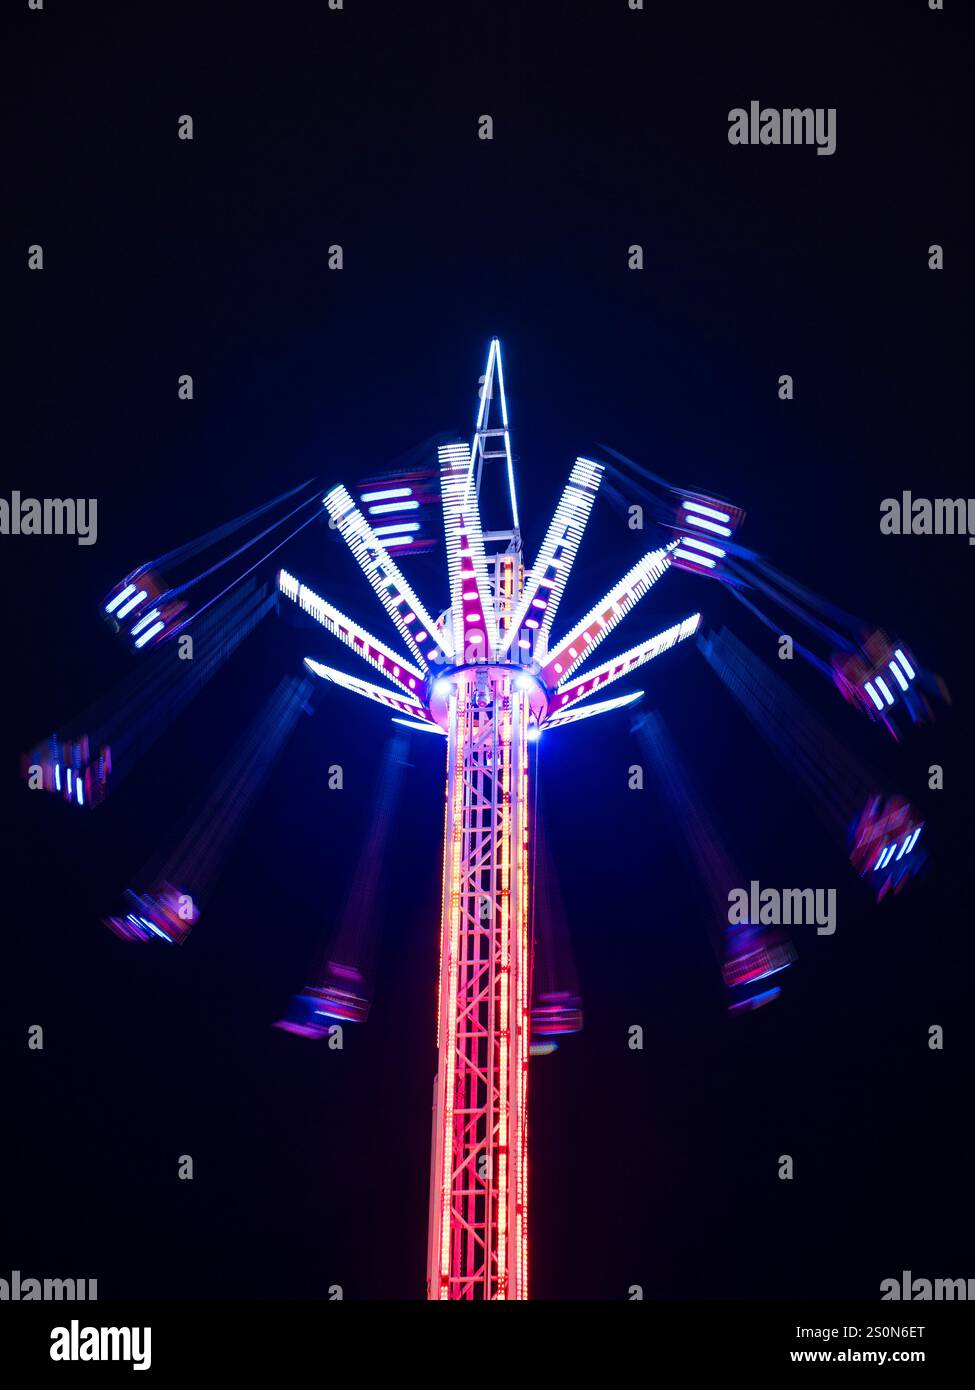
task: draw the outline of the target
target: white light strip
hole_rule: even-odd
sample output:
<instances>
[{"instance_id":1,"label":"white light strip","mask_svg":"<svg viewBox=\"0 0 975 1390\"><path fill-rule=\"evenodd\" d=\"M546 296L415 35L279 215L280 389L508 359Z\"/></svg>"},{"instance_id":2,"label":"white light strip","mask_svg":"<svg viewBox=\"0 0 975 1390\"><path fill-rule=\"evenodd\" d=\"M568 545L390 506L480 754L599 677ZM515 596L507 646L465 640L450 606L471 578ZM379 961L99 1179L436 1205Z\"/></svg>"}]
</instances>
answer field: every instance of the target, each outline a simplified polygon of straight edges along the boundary
<instances>
[{"instance_id":1,"label":"white light strip","mask_svg":"<svg viewBox=\"0 0 975 1390\"><path fill-rule=\"evenodd\" d=\"M579 457L574 464L516 609L499 648L499 656L503 656L523 625L531 606L541 607L539 595L541 585L547 590L544 611L535 637L535 655L540 661L546 652L551 628L588 520L603 473L603 466Z\"/></svg>"},{"instance_id":2,"label":"white light strip","mask_svg":"<svg viewBox=\"0 0 975 1390\"><path fill-rule=\"evenodd\" d=\"M106 605L105 609L106 613L112 613L124 599L135 592L135 585L130 583L125 587Z\"/></svg>"},{"instance_id":3,"label":"white light strip","mask_svg":"<svg viewBox=\"0 0 975 1390\"><path fill-rule=\"evenodd\" d=\"M435 624L344 485L339 485L325 495L324 504L394 624L425 673L428 658L434 659L441 649L447 657L454 655L450 632L437 633ZM408 622L406 612L412 616Z\"/></svg>"},{"instance_id":4,"label":"white light strip","mask_svg":"<svg viewBox=\"0 0 975 1390\"><path fill-rule=\"evenodd\" d=\"M700 550L715 557L722 558L726 556L725 550L696 538L688 536L682 536L679 543L684 546L689 546L694 549Z\"/></svg>"},{"instance_id":5,"label":"white light strip","mask_svg":"<svg viewBox=\"0 0 975 1390\"><path fill-rule=\"evenodd\" d=\"M872 683L868 681L865 683L864 688L873 703L878 710L883 710L883 704Z\"/></svg>"},{"instance_id":6,"label":"white light strip","mask_svg":"<svg viewBox=\"0 0 975 1390\"><path fill-rule=\"evenodd\" d=\"M135 636L154 619L160 616L160 609L153 609L138 621L131 630L131 635Z\"/></svg>"},{"instance_id":7,"label":"white light strip","mask_svg":"<svg viewBox=\"0 0 975 1390\"><path fill-rule=\"evenodd\" d=\"M572 682L567 686L558 688L552 702L554 714L561 713L563 709L594 693L641 666L696 632L700 624L700 613L695 613L681 622L662 632L590 672L581 679Z\"/></svg>"},{"instance_id":8,"label":"white light strip","mask_svg":"<svg viewBox=\"0 0 975 1390\"><path fill-rule=\"evenodd\" d=\"M909 680L915 678L915 670L901 649L896 649L894 655L899 660Z\"/></svg>"},{"instance_id":9,"label":"white light strip","mask_svg":"<svg viewBox=\"0 0 975 1390\"><path fill-rule=\"evenodd\" d=\"M420 722L406 718L394 717L391 722L407 728L426 733L439 734L446 736L447 730L436 724Z\"/></svg>"},{"instance_id":10,"label":"white light strip","mask_svg":"<svg viewBox=\"0 0 975 1390\"><path fill-rule=\"evenodd\" d=\"M679 559L691 562L697 565L712 569L715 567L715 561L703 555L699 555L679 548L673 552L674 559Z\"/></svg>"},{"instance_id":11,"label":"white light strip","mask_svg":"<svg viewBox=\"0 0 975 1390\"><path fill-rule=\"evenodd\" d=\"M119 609L116 616L120 621L127 616L130 611L137 606L140 602L148 597L147 590L142 590L131 598Z\"/></svg>"},{"instance_id":12,"label":"white light strip","mask_svg":"<svg viewBox=\"0 0 975 1390\"><path fill-rule=\"evenodd\" d=\"M135 648L140 649L165 627L165 621L159 620L139 637L135 643Z\"/></svg>"},{"instance_id":13,"label":"white light strip","mask_svg":"<svg viewBox=\"0 0 975 1390\"><path fill-rule=\"evenodd\" d=\"M383 501L391 499L410 497L412 493L412 488L406 487L401 487L361 493L361 500L366 503Z\"/></svg>"},{"instance_id":14,"label":"white light strip","mask_svg":"<svg viewBox=\"0 0 975 1390\"><path fill-rule=\"evenodd\" d=\"M498 339L492 339L489 350L489 356L484 378L476 426L477 431L481 430L487 409L487 404L491 394L493 375L493 367L496 349L498 345Z\"/></svg>"},{"instance_id":15,"label":"white light strip","mask_svg":"<svg viewBox=\"0 0 975 1390\"><path fill-rule=\"evenodd\" d=\"M725 513L701 504L691 501L684 501L682 504L683 509L687 511L711 518L718 521L728 523L731 519L730 514Z\"/></svg>"},{"instance_id":16,"label":"white light strip","mask_svg":"<svg viewBox=\"0 0 975 1390\"><path fill-rule=\"evenodd\" d=\"M305 658L304 664L316 675L323 679L330 681L353 693L361 695L378 703L425 722L431 722L419 700L412 696L376 686L359 678L350 676L309 658Z\"/></svg>"},{"instance_id":17,"label":"white light strip","mask_svg":"<svg viewBox=\"0 0 975 1390\"><path fill-rule=\"evenodd\" d=\"M889 662L889 668L903 691L908 691L908 683L896 660Z\"/></svg>"},{"instance_id":18,"label":"white light strip","mask_svg":"<svg viewBox=\"0 0 975 1390\"><path fill-rule=\"evenodd\" d=\"M718 534L724 537L730 537L732 533L730 528L705 519L694 516L691 516L685 519L687 524L696 526Z\"/></svg>"},{"instance_id":19,"label":"white light strip","mask_svg":"<svg viewBox=\"0 0 975 1390\"><path fill-rule=\"evenodd\" d=\"M501 360L500 341L495 337L491 341L475 428L475 435L470 451L472 467L480 451L483 457L484 441L482 434L489 411L489 402L493 399L494 383L496 377L503 428L499 431L503 436L508 485L513 527L517 530L520 525L517 507L506 398Z\"/></svg>"},{"instance_id":20,"label":"white light strip","mask_svg":"<svg viewBox=\"0 0 975 1390\"><path fill-rule=\"evenodd\" d=\"M519 529L520 525L516 498L513 466L508 425L508 418L504 385L500 343L495 339L495 356L501 406L510 501L514 528Z\"/></svg>"},{"instance_id":21,"label":"white light strip","mask_svg":"<svg viewBox=\"0 0 975 1390\"><path fill-rule=\"evenodd\" d=\"M593 703L580 705L553 715L543 721L541 727L544 731L618 709L631 704L640 699L644 692L638 691L627 695Z\"/></svg>"},{"instance_id":22,"label":"white light strip","mask_svg":"<svg viewBox=\"0 0 975 1390\"><path fill-rule=\"evenodd\" d=\"M283 570L278 575L278 589L376 670L406 691L413 693L423 691L424 675L393 650L287 572Z\"/></svg>"},{"instance_id":23,"label":"white light strip","mask_svg":"<svg viewBox=\"0 0 975 1390\"><path fill-rule=\"evenodd\" d=\"M545 657L543 675L546 685L553 686L564 683L606 636L611 632L670 566L670 553L677 545L676 540L664 548L650 552L628 571L604 597Z\"/></svg>"}]
</instances>

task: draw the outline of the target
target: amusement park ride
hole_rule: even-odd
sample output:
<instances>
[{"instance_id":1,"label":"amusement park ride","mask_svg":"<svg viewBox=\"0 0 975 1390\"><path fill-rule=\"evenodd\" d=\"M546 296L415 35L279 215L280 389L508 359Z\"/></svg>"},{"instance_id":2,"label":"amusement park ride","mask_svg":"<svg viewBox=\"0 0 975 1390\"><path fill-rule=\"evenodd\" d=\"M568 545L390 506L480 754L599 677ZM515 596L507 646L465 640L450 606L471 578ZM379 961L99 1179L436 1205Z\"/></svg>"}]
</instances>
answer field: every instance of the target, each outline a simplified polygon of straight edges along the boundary
<instances>
[{"instance_id":1,"label":"amusement park ride","mask_svg":"<svg viewBox=\"0 0 975 1390\"><path fill-rule=\"evenodd\" d=\"M639 695L584 702L697 631L698 613L600 665L579 669L665 571L676 543L648 552L579 623L557 641L551 637L558 607L600 483L601 466L577 459L531 570L524 563L499 342L493 340L472 442L439 448L450 605L435 618L424 609L369 520L344 487L333 488L324 499L332 524L346 541L414 660L405 661L286 572L279 574L279 589L398 687L381 687L309 660L313 673L397 711L414 727L446 736L447 768L438 1024L439 1064L434 1093L427 1269L427 1296L433 1299L524 1299L528 1290L528 1080L531 1037L532 953L529 918L529 836L532 772L531 744L542 732L629 704ZM478 503L482 470L494 460L506 471L511 524L485 532ZM408 521L414 510L400 488L365 494L375 515Z\"/></svg>"},{"instance_id":2,"label":"amusement park ride","mask_svg":"<svg viewBox=\"0 0 975 1390\"><path fill-rule=\"evenodd\" d=\"M220 540L251 520L264 528L254 540L269 539L275 527L302 518L262 559L323 513L345 542L389 617L408 657L369 632L283 568L278 573L277 590L380 674L381 686L306 657L308 672L390 709L397 724L445 739L446 783L437 1035L439 1059L434 1087L427 1257L427 1298L434 1300L516 1300L528 1298L528 1077L534 1041L579 1028L578 998L534 990L530 873L536 740L544 733L633 703L643 692L602 699L604 690L698 632L701 614L694 614L598 665L595 652L672 566L723 580L769 627L774 625L742 592L745 587L796 614L811 612L811 596L735 542L744 513L719 499L681 490L658 516L663 542L648 551L566 634L554 636L558 610L607 464L577 457L533 563L525 565L499 341L491 341L472 440L439 446L439 486L428 471L359 483L357 499L344 485L288 493L286 515L264 527L266 505L221 528ZM809 616L813 631L832 640L831 664L804 652L853 704L897 735L894 717L901 707L917 722L928 710L917 663L904 644L877 632L852 639L837 630L845 616L830 608L828 622ZM196 580L172 586L161 576L172 564L192 558L201 543L193 543L127 575L103 604L105 615L139 653L177 636L231 587L190 613ZM880 795L860 800L847 849L856 870L878 893L898 889L924 858L915 847L924 822L905 799ZM83 737L53 736L27 757L44 766L44 786L79 805L99 805L112 767L110 745ZM280 1025L304 1036L321 1036L338 1021L362 1021L369 1007L355 962L336 960L297 999L302 1016ZM440 496L450 599L444 610L427 611L395 559L432 545L422 505ZM754 924L729 939L723 973L728 986L757 985L795 958L790 947ZM188 929L177 910L182 884L130 898L137 910L109 923L127 940L184 940ZM751 705L766 735L776 727L775 696L734 650L714 648L712 665L723 661L733 693ZM482 480L488 472L506 496L504 524L488 529L482 518ZM780 722L792 754L799 715L791 706ZM207 579L254 544L250 540L198 577ZM817 772L816 734L807 734L810 783Z\"/></svg>"}]
</instances>

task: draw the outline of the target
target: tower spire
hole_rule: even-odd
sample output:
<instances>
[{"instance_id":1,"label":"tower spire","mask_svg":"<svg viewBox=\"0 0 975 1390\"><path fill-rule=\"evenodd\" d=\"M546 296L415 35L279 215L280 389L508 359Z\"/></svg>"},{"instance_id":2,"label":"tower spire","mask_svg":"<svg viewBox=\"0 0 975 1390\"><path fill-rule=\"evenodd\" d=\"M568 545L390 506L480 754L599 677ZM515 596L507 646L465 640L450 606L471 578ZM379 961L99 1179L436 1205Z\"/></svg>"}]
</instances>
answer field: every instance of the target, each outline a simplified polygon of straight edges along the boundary
<instances>
[{"instance_id":1,"label":"tower spire","mask_svg":"<svg viewBox=\"0 0 975 1390\"><path fill-rule=\"evenodd\" d=\"M496 337L491 340L487 364L480 390L474 437L471 448L471 462L475 491L479 499L484 463L488 460L497 460L504 470L511 516L511 527L501 531L489 531L485 538L489 540L509 539L509 548L520 550L520 524L518 511L500 342Z\"/></svg>"}]
</instances>

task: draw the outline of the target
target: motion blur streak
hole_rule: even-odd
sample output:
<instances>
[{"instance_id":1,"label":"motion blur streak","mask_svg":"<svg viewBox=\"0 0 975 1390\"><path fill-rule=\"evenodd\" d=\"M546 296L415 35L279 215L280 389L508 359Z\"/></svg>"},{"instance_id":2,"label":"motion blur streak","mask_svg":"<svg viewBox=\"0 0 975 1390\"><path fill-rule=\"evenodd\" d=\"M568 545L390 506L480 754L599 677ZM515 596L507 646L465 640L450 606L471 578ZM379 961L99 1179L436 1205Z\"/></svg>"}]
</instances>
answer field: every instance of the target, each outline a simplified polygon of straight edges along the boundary
<instances>
[{"instance_id":1,"label":"motion blur streak","mask_svg":"<svg viewBox=\"0 0 975 1390\"><path fill-rule=\"evenodd\" d=\"M157 873L140 875L140 884L147 882L152 886L128 890L127 899L137 910L106 919L106 925L125 939L161 938L182 943L199 917L244 820L287 738L306 706L313 683L304 677L284 676L239 745L235 745L218 772L209 793Z\"/></svg>"},{"instance_id":2,"label":"motion blur streak","mask_svg":"<svg viewBox=\"0 0 975 1390\"><path fill-rule=\"evenodd\" d=\"M372 818L338 928L316 962L307 985L293 1000L286 1016L273 1026L300 1036L319 1038L326 1036L333 1020L366 1021L372 999L372 976L380 927L378 888L394 818L398 814L409 736L397 730L385 745Z\"/></svg>"},{"instance_id":3,"label":"motion blur streak","mask_svg":"<svg viewBox=\"0 0 975 1390\"><path fill-rule=\"evenodd\" d=\"M706 660L790 772L802 780L816 810L833 833L844 840L853 817L876 791L879 779L841 745L797 694L726 628L698 642Z\"/></svg>"},{"instance_id":4,"label":"motion blur streak","mask_svg":"<svg viewBox=\"0 0 975 1390\"><path fill-rule=\"evenodd\" d=\"M252 582L229 596L194 626L192 659L181 660L173 649L151 651L134 672L82 714L22 755L22 768L26 777L32 764L42 766L44 789L89 809L96 809L110 792L126 776L257 625L276 605L276 595ZM82 780L82 794L74 794L69 783L78 779Z\"/></svg>"},{"instance_id":5,"label":"motion blur streak","mask_svg":"<svg viewBox=\"0 0 975 1390\"><path fill-rule=\"evenodd\" d=\"M696 869L710 897L713 906L708 933L730 994L729 1011L738 1013L746 1004L751 1008L759 1007L757 985L770 974L795 960L795 952L785 931L752 923L732 927L728 921L729 891L747 880L733 862L704 807L700 789L693 783L688 766L659 713L650 711L636 722L635 729L647 759L648 769L656 778L662 802L673 812L675 823L683 834ZM763 992L763 1004L778 996L779 989Z\"/></svg>"},{"instance_id":6,"label":"motion blur streak","mask_svg":"<svg viewBox=\"0 0 975 1390\"><path fill-rule=\"evenodd\" d=\"M560 885L536 802L534 832L535 858L531 910L533 923L534 951L532 978L531 1039L531 1056L547 1055L556 1049L553 1038L580 1032L583 1026L582 1001Z\"/></svg>"},{"instance_id":7,"label":"motion blur streak","mask_svg":"<svg viewBox=\"0 0 975 1390\"><path fill-rule=\"evenodd\" d=\"M320 519L318 489L229 553L220 554L216 547L236 531L307 489L311 480L186 544L176 548L137 568L116 585L102 606L103 616L121 636L124 628L136 651L167 641L181 633L304 528ZM197 573L188 573L181 567L208 550L216 555L207 568ZM236 565L212 585L206 583L237 559L247 566ZM301 512L307 513L303 520L283 534L282 527ZM266 544L254 550L262 540Z\"/></svg>"},{"instance_id":8,"label":"motion blur streak","mask_svg":"<svg viewBox=\"0 0 975 1390\"><path fill-rule=\"evenodd\" d=\"M804 701L726 628L698 641L705 658L790 773L801 779L818 814L830 830L845 846L854 868L880 901L891 886L900 887L924 864L923 853L895 860L893 856L899 846L908 855L907 842L924 820L904 799L883 791L882 779L839 744ZM870 848L890 842L891 852L882 862L870 861Z\"/></svg>"}]
</instances>

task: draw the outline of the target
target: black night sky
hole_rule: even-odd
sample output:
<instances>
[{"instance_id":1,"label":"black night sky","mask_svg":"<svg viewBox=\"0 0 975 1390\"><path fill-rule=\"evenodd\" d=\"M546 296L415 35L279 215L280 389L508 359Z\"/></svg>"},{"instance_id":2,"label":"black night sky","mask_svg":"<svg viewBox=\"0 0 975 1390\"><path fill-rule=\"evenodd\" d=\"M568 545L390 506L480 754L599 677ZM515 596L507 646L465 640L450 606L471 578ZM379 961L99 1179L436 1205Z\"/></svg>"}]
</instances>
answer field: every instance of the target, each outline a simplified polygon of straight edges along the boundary
<instances>
[{"instance_id":1,"label":"black night sky","mask_svg":"<svg viewBox=\"0 0 975 1390\"><path fill-rule=\"evenodd\" d=\"M881 536L879 502L906 489L934 498L972 492L968 187L972 155L964 94L973 48L960 3L932 13L923 0L627 6L626 0L304 3L47 4L8 7L4 271L12 304L1 494L98 497L98 543L1 535L5 700L0 863L5 904L0 1026L4 1105L0 1271L98 1278L101 1298L288 1298L415 1299L423 1297L444 777L442 743L415 736L396 836L382 867L382 934L372 1017L338 1053L272 1029L344 905L375 791L389 719L377 707L322 688L272 771L201 922L181 950L122 944L100 924L136 871L191 810L272 689L307 654L352 669L326 633L269 618L93 816L25 789L18 755L120 681L135 661L98 618L98 600L129 569L311 475L354 483L439 431L469 431L489 337L501 337L527 551L535 553L573 459L608 443L670 480L733 500L749 513L742 539L819 593L902 634L955 700L897 746L806 667L785 673L840 741L918 799L928 817L927 873L878 909L790 779L689 642L631 681L664 716L746 881L838 889L836 935L796 929L799 958L774 1006L732 1019L706 933L711 910L665 804L626 785L640 751L626 712L542 738L539 787L584 994L585 1031L533 1065L531 1102L532 1290L537 1299L684 1299L865 1298L889 1275L974 1276L971 1209L972 922L970 601L975 553L962 537ZM715 583L674 573L625 625L626 646L697 608L773 662L775 641ZM726 113L754 98L769 106L836 107L837 150L731 147ZM605 501L587 531L557 626L574 621L646 548ZM338 538L317 527L288 552L288 567L390 641L390 628ZM408 571L431 607L447 601L442 551ZM326 768L342 763L346 790L328 791ZM179 374L194 375L195 400L177 400ZM178 1155L194 1156L194 1181L177 1181ZM44 272L25 268L32 243L44 244ZM494 141L475 138L480 114L494 115ZM945 767L945 790L927 791L930 764ZM929 244L945 246L945 270L928 270ZM779 374L795 377L795 400L778 400ZM44 1051L26 1049L31 1024L44 1025ZM176 139L181 114L193 114L193 142ZM795 1157L795 1181L777 1179L783 1153ZM632 243L644 246L645 269L626 268ZM644 1051L627 1049L630 1025L644 1027ZM329 245L343 245L345 268L328 270ZM927 1048L931 1025L944 1027L944 1051Z\"/></svg>"}]
</instances>

